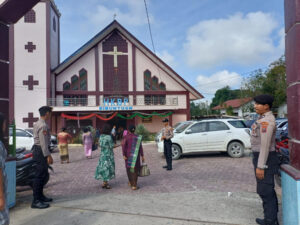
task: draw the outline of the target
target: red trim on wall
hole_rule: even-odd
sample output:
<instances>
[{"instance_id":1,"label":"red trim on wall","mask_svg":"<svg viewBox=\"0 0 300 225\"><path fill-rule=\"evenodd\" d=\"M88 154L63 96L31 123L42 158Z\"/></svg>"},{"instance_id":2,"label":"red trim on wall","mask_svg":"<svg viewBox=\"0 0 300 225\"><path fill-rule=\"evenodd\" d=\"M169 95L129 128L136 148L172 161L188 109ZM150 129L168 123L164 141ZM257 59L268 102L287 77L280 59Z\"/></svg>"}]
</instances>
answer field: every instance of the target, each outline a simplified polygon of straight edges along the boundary
<instances>
[{"instance_id":1,"label":"red trim on wall","mask_svg":"<svg viewBox=\"0 0 300 225\"><path fill-rule=\"evenodd\" d=\"M15 105L14 98L14 25L10 25L9 30L9 70L9 123L11 123L13 122L15 113L14 112L14 103Z\"/></svg>"},{"instance_id":2,"label":"red trim on wall","mask_svg":"<svg viewBox=\"0 0 300 225\"><path fill-rule=\"evenodd\" d=\"M173 115L172 113L169 117L169 122L170 126L173 126L173 117L172 119Z\"/></svg>"},{"instance_id":3,"label":"red trim on wall","mask_svg":"<svg viewBox=\"0 0 300 225\"><path fill-rule=\"evenodd\" d=\"M187 93L187 91L155 91L149 90L151 91L135 91L137 92L130 91L126 91L118 92L118 94L123 95L163 95L182 95ZM100 92L92 91L74 90L67 90L65 91L56 91L56 95L71 94L79 94L94 95L98 95L96 94L103 95L112 95L116 93L113 91L98 91Z\"/></svg>"},{"instance_id":4,"label":"red trim on wall","mask_svg":"<svg viewBox=\"0 0 300 225\"><path fill-rule=\"evenodd\" d=\"M300 171L294 167L290 165L286 164L285 164L281 165L282 172L283 171L293 178L293 179L298 180L300 180Z\"/></svg>"},{"instance_id":5,"label":"red trim on wall","mask_svg":"<svg viewBox=\"0 0 300 225\"><path fill-rule=\"evenodd\" d=\"M94 49L95 51L95 73L96 89L96 104L97 106L100 105L99 98L100 95L99 94L100 89L99 88L99 49L97 44Z\"/></svg>"},{"instance_id":6,"label":"red trim on wall","mask_svg":"<svg viewBox=\"0 0 300 225\"><path fill-rule=\"evenodd\" d=\"M133 97L134 101L133 104L136 105L136 46L132 44L132 59L133 71L132 69L133 73L133 94L134 92Z\"/></svg>"},{"instance_id":7,"label":"red trim on wall","mask_svg":"<svg viewBox=\"0 0 300 225\"><path fill-rule=\"evenodd\" d=\"M190 101L189 92L187 92L186 95L186 104L187 108L186 106L187 114L187 120L190 120Z\"/></svg>"}]
</instances>

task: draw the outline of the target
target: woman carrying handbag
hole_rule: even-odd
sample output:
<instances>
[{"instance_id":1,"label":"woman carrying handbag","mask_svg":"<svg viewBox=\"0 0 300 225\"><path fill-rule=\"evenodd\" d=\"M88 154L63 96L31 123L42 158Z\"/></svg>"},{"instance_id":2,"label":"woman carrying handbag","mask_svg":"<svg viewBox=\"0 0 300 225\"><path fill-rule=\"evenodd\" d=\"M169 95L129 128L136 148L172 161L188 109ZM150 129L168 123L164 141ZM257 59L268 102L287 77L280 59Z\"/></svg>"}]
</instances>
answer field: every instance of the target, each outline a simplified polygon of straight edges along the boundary
<instances>
[{"instance_id":1,"label":"woman carrying handbag","mask_svg":"<svg viewBox=\"0 0 300 225\"><path fill-rule=\"evenodd\" d=\"M141 166L140 159L141 157L144 164L145 160L142 145L142 136L137 136L139 135L134 134L135 130L135 126L131 125L129 128L129 133L124 137L124 141L122 143L123 157L125 161L125 165L127 172L129 183L128 183L132 190L136 190L138 189L137 182L139 173Z\"/></svg>"}]
</instances>

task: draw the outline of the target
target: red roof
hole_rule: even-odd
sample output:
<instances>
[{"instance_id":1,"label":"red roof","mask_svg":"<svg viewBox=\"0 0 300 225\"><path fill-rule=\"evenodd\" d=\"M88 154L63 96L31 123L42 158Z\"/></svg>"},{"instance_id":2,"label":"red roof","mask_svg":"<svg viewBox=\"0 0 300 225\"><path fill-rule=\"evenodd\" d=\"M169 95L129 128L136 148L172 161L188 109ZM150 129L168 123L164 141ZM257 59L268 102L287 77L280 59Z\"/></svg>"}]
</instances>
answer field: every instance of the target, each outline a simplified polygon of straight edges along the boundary
<instances>
[{"instance_id":1,"label":"red roof","mask_svg":"<svg viewBox=\"0 0 300 225\"><path fill-rule=\"evenodd\" d=\"M216 106L213 108L211 109L215 110L224 109L230 106L233 108L238 108L247 103L251 101L253 99L249 97L250 98L237 99L229 100L220 105Z\"/></svg>"}]
</instances>

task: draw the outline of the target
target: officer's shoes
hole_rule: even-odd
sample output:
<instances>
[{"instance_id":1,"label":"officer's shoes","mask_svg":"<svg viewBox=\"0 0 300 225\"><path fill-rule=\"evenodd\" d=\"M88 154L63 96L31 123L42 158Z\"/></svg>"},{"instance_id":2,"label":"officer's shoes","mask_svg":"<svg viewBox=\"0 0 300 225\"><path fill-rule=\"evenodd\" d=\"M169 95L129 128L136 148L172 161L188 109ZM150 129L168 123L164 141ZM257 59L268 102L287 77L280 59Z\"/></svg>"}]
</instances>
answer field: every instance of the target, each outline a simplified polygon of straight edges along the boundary
<instances>
[{"instance_id":1,"label":"officer's shoes","mask_svg":"<svg viewBox=\"0 0 300 225\"><path fill-rule=\"evenodd\" d=\"M35 201L33 202L32 203L31 208L42 209L48 208L50 205L41 201Z\"/></svg>"},{"instance_id":2,"label":"officer's shoes","mask_svg":"<svg viewBox=\"0 0 300 225\"><path fill-rule=\"evenodd\" d=\"M168 171L172 170L172 168L167 168Z\"/></svg>"},{"instance_id":3,"label":"officer's shoes","mask_svg":"<svg viewBox=\"0 0 300 225\"><path fill-rule=\"evenodd\" d=\"M42 202L51 202L54 200L51 198L49 198L45 196L44 195L41 199Z\"/></svg>"},{"instance_id":4,"label":"officer's shoes","mask_svg":"<svg viewBox=\"0 0 300 225\"><path fill-rule=\"evenodd\" d=\"M166 165L161 168L167 169L169 167Z\"/></svg>"},{"instance_id":5,"label":"officer's shoes","mask_svg":"<svg viewBox=\"0 0 300 225\"><path fill-rule=\"evenodd\" d=\"M266 220L264 219L256 218L256 223L262 225L279 225L277 220L275 221Z\"/></svg>"}]
</instances>

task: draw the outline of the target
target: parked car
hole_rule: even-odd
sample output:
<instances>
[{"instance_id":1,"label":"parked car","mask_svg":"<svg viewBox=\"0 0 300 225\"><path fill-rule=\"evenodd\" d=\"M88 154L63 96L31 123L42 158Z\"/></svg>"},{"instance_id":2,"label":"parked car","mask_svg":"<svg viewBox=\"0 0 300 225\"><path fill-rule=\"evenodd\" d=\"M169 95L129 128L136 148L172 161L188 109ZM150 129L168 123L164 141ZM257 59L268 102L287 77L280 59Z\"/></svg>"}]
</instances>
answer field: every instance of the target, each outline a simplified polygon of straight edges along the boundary
<instances>
[{"instance_id":1,"label":"parked car","mask_svg":"<svg viewBox=\"0 0 300 225\"><path fill-rule=\"evenodd\" d=\"M279 130L277 127L275 138L277 140L281 140L283 138L288 138L288 123L285 123Z\"/></svg>"},{"instance_id":2,"label":"parked car","mask_svg":"<svg viewBox=\"0 0 300 225\"><path fill-rule=\"evenodd\" d=\"M24 148L27 150L31 150L32 147L34 143L33 133L33 129L28 129L16 128L16 148ZM54 151L52 150L57 147L57 138L53 135L51 135L51 140L49 148L50 148L50 151ZM10 127L9 132L9 143L12 144L12 130Z\"/></svg>"},{"instance_id":3,"label":"parked car","mask_svg":"<svg viewBox=\"0 0 300 225\"><path fill-rule=\"evenodd\" d=\"M31 150L32 147L34 143L33 136L32 134L24 129L20 128L16 128L16 147L17 149L21 148L25 148L27 150ZM12 144L12 130L10 127L9 132L9 144Z\"/></svg>"},{"instance_id":4,"label":"parked car","mask_svg":"<svg viewBox=\"0 0 300 225\"><path fill-rule=\"evenodd\" d=\"M276 124L277 130L281 130L284 125L288 123L288 120L285 118L277 118L275 122L276 122Z\"/></svg>"},{"instance_id":5,"label":"parked car","mask_svg":"<svg viewBox=\"0 0 300 225\"><path fill-rule=\"evenodd\" d=\"M50 146L49 146L51 153L57 146L57 137L55 135L51 135L50 144ZM31 133L33 137L33 130L32 128L29 128L25 129L25 130Z\"/></svg>"},{"instance_id":6,"label":"parked car","mask_svg":"<svg viewBox=\"0 0 300 225\"><path fill-rule=\"evenodd\" d=\"M181 155L197 152L227 152L230 156L235 158L242 157L245 149L251 149L250 138L250 131L242 120L232 119L205 119L207 120L195 121L188 121L178 126L174 131L174 136L172 139L172 159L179 159ZM157 142L158 152L163 153L163 141Z\"/></svg>"}]
</instances>

